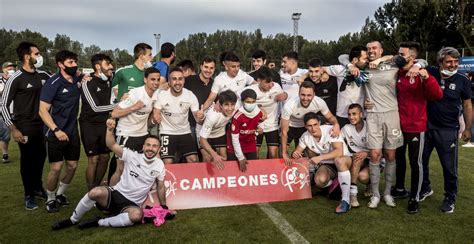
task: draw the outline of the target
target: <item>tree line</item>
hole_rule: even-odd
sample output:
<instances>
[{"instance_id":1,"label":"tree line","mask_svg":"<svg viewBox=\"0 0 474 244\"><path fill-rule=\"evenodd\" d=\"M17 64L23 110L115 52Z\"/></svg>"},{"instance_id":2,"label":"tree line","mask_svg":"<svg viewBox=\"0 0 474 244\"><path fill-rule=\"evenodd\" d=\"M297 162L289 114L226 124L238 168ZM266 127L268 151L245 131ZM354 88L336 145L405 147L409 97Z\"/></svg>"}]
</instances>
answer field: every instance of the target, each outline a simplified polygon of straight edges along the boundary
<instances>
[{"instance_id":1,"label":"tree line","mask_svg":"<svg viewBox=\"0 0 474 244\"><path fill-rule=\"evenodd\" d=\"M325 64L335 64L339 55L347 52L355 45L363 45L372 40L378 40L383 44L385 53L393 54L397 52L399 42L408 40L421 42L421 58L427 58L430 63L435 63L436 53L442 46L453 46L463 51L465 56L474 55L474 50L472 46L474 39L474 3L468 0L393 0L377 9L372 18L367 17L364 25L360 31L343 35L336 41L308 40L298 35L300 63L304 68L309 59L317 57L323 60ZM274 62L279 67L282 54L293 49L293 35L282 33L264 36L259 28L253 32L230 30L219 30L214 33L198 33L192 34L176 43L177 61L184 59L191 59L197 67L204 56L209 55L217 58L222 51L232 51L240 57L243 70L250 70L250 60L252 52L258 49L266 50L269 61ZM90 67L90 58L93 54L101 52L111 56L117 68L133 63L133 56L126 50L117 49L111 50L102 50L96 45L85 46L80 42L71 40L67 35L57 34L54 40L49 40L40 33L27 30L17 32L12 30L0 29L0 63L17 60L15 49L19 42L26 40L36 43L43 52L45 70L55 71L54 57L57 52L63 49L71 50L79 55L78 63L80 67Z\"/></svg>"}]
</instances>

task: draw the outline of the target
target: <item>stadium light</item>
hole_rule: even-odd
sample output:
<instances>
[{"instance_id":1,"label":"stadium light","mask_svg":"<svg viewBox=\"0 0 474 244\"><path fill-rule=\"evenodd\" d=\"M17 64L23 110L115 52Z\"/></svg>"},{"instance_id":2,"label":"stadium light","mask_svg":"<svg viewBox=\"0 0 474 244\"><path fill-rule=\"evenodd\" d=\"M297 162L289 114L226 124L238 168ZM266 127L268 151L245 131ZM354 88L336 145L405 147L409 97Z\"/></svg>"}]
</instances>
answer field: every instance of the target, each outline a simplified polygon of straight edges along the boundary
<instances>
[{"instance_id":1,"label":"stadium light","mask_svg":"<svg viewBox=\"0 0 474 244\"><path fill-rule=\"evenodd\" d=\"M294 37L293 44L293 51L297 52L298 50L298 22L300 18L301 14L302 13L294 13L292 14L293 26L293 39Z\"/></svg>"}]
</instances>

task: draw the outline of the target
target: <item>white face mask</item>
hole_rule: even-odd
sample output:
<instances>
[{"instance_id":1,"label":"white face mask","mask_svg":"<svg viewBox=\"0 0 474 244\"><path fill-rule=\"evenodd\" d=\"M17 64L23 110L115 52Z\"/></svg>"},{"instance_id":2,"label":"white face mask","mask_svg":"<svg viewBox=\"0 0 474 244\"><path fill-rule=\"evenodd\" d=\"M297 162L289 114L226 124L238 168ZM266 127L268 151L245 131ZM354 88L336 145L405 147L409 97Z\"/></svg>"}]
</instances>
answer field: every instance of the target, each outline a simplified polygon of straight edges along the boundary
<instances>
[{"instance_id":1,"label":"white face mask","mask_svg":"<svg viewBox=\"0 0 474 244\"><path fill-rule=\"evenodd\" d=\"M249 103L244 103L244 109L248 112L250 113L251 112L255 109L257 105L256 103L251 103L253 104Z\"/></svg>"},{"instance_id":2,"label":"white face mask","mask_svg":"<svg viewBox=\"0 0 474 244\"><path fill-rule=\"evenodd\" d=\"M12 76L15 72L15 70L8 70L7 73L7 77L8 77Z\"/></svg>"},{"instance_id":3,"label":"white face mask","mask_svg":"<svg viewBox=\"0 0 474 244\"><path fill-rule=\"evenodd\" d=\"M38 56L36 59L36 63L34 65L35 68L40 68L43 64L43 58L42 56Z\"/></svg>"},{"instance_id":4,"label":"white face mask","mask_svg":"<svg viewBox=\"0 0 474 244\"><path fill-rule=\"evenodd\" d=\"M107 81L108 79L108 78L104 73L100 72L99 75L99 76L103 81Z\"/></svg>"},{"instance_id":5,"label":"white face mask","mask_svg":"<svg viewBox=\"0 0 474 244\"><path fill-rule=\"evenodd\" d=\"M152 65L151 61L147 61L149 62L144 63L144 67L145 69L148 68L152 67Z\"/></svg>"},{"instance_id":6,"label":"white face mask","mask_svg":"<svg viewBox=\"0 0 474 244\"><path fill-rule=\"evenodd\" d=\"M457 73L458 71L457 69L453 71L446 70L442 69L444 70L441 70L441 73L445 76L450 77Z\"/></svg>"}]
</instances>

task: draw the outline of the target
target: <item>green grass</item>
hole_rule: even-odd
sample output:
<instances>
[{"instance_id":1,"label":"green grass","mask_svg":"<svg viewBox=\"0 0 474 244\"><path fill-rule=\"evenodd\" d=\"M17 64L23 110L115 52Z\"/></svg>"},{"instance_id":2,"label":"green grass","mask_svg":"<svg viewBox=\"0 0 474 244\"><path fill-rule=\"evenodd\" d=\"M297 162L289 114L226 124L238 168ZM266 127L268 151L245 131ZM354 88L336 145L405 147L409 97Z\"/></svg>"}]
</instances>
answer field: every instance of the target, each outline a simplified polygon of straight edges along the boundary
<instances>
[{"instance_id":1,"label":"green grass","mask_svg":"<svg viewBox=\"0 0 474 244\"><path fill-rule=\"evenodd\" d=\"M86 192L85 176L86 156L82 155L74 180L67 193L73 205L62 208L60 212L55 214L47 214L43 202L39 202L40 208L35 211L25 211L23 203L23 189L19 172L19 155L17 145L11 144L11 157L13 163L0 165L0 174L2 189L0 196L1 203L0 208L1 217L0 226L0 243L77 242L100 242L147 242L176 243L191 242L195 243L224 242L240 243L255 242L271 242L284 243L289 241L257 205L187 210L179 211L177 218L158 228L150 224L135 226L127 228L97 228L82 231L74 227L56 232L50 231L50 225L56 220L69 217L75 205ZM368 199L360 196L361 208L353 209L347 214L339 216L333 213L337 202L318 195L309 200L275 203L270 204L278 210L299 233L311 242L413 242L472 243L474 239L474 174L473 167L474 149L460 148L459 171L459 191L455 212L449 215L441 213L438 209L442 201L443 181L441 168L436 154L432 154L431 167L431 178L435 194L421 204L421 213L414 215L405 214L407 200L397 201L398 206L393 210L381 203L378 209L372 211L366 207ZM91 218L101 213L94 209L84 217ZM44 169L44 179L49 169L47 162ZM364 187L360 186L360 192L364 192Z\"/></svg>"}]
</instances>

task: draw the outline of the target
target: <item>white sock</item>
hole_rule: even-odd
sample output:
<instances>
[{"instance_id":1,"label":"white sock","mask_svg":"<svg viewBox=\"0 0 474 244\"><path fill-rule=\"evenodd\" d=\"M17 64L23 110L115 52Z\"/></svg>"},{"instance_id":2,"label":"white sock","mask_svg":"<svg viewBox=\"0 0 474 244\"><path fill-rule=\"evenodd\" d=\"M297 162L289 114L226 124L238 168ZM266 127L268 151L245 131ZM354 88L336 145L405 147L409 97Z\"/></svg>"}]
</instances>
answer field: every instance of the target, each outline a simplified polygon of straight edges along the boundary
<instances>
[{"instance_id":1,"label":"white sock","mask_svg":"<svg viewBox=\"0 0 474 244\"><path fill-rule=\"evenodd\" d=\"M81 219L83 215L93 207L96 202L97 201L91 200L87 193L80 201L77 205L71 217L70 218L73 223L77 223Z\"/></svg>"},{"instance_id":2,"label":"white sock","mask_svg":"<svg viewBox=\"0 0 474 244\"><path fill-rule=\"evenodd\" d=\"M58 190L57 191L57 195L63 195L65 191L69 185L70 184L66 184L60 181L59 184Z\"/></svg>"},{"instance_id":3,"label":"white sock","mask_svg":"<svg viewBox=\"0 0 474 244\"><path fill-rule=\"evenodd\" d=\"M99 220L98 225L104 227L124 227L133 225L133 223L129 218L128 213L122 213L115 216Z\"/></svg>"},{"instance_id":4,"label":"white sock","mask_svg":"<svg viewBox=\"0 0 474 244\"><path fill-rule=\"evenodd\" d=\"M358 194L358 186L355 184L351 184L350 189L350 195L354 195L357 196Z\"/></svg>"},{"instance_id":5,"label":"white sock","mask_svg":"<svg viewBox=\"0 0 474 244\"><path fill-rule=\"evenodd\" d=\"M341 188L342 194L342 200L349 202L350 188L351 176L349 170L345 170L347 171L338 172L338 180Z\"/></svg>"},{"instance_id":6,"label":"white sock","mask_svg":"<svg viewBox=\"0 0 474 244\"><path fill-rule=\"evenodd\" d=\"M51 201L56 199L56 194L53 190L52 192L48 190L46 191L47 193L47 202Z\"/></svg>"},{"instance_id":7,"label":"white sock","mask_svg":"<svg viewBox=\"0 0 474 244\"><path fill-rule=\"evenodd\" d=\"M389 162L387 161L384 171L385 175L385 186L384 195L391 195L391 189L395 182L396 174L396 162Z\"/></svg>"},{"instance_id":8,"label":"white sock","mask_svg":"<svg viewBox=\"0 0 474 244\"><path fill-rule=\"evenodd\" d=\"M321 188L325 188L331 186L331 185L333 181L331 180L329 180L327 184Z\"/></svg>"},{"instance_id":9,"label":"white sock","mask_svg":"<svg viewBox=\"0 0 474 244\"><path fill-rule=\"evenodd\" d=\"M380 174L380 164L375 164L371 162L369 164L369 170L371 185L370 184L373 194L373 196L380 198L379 186Z\"/></svg>"}]
</instances>

